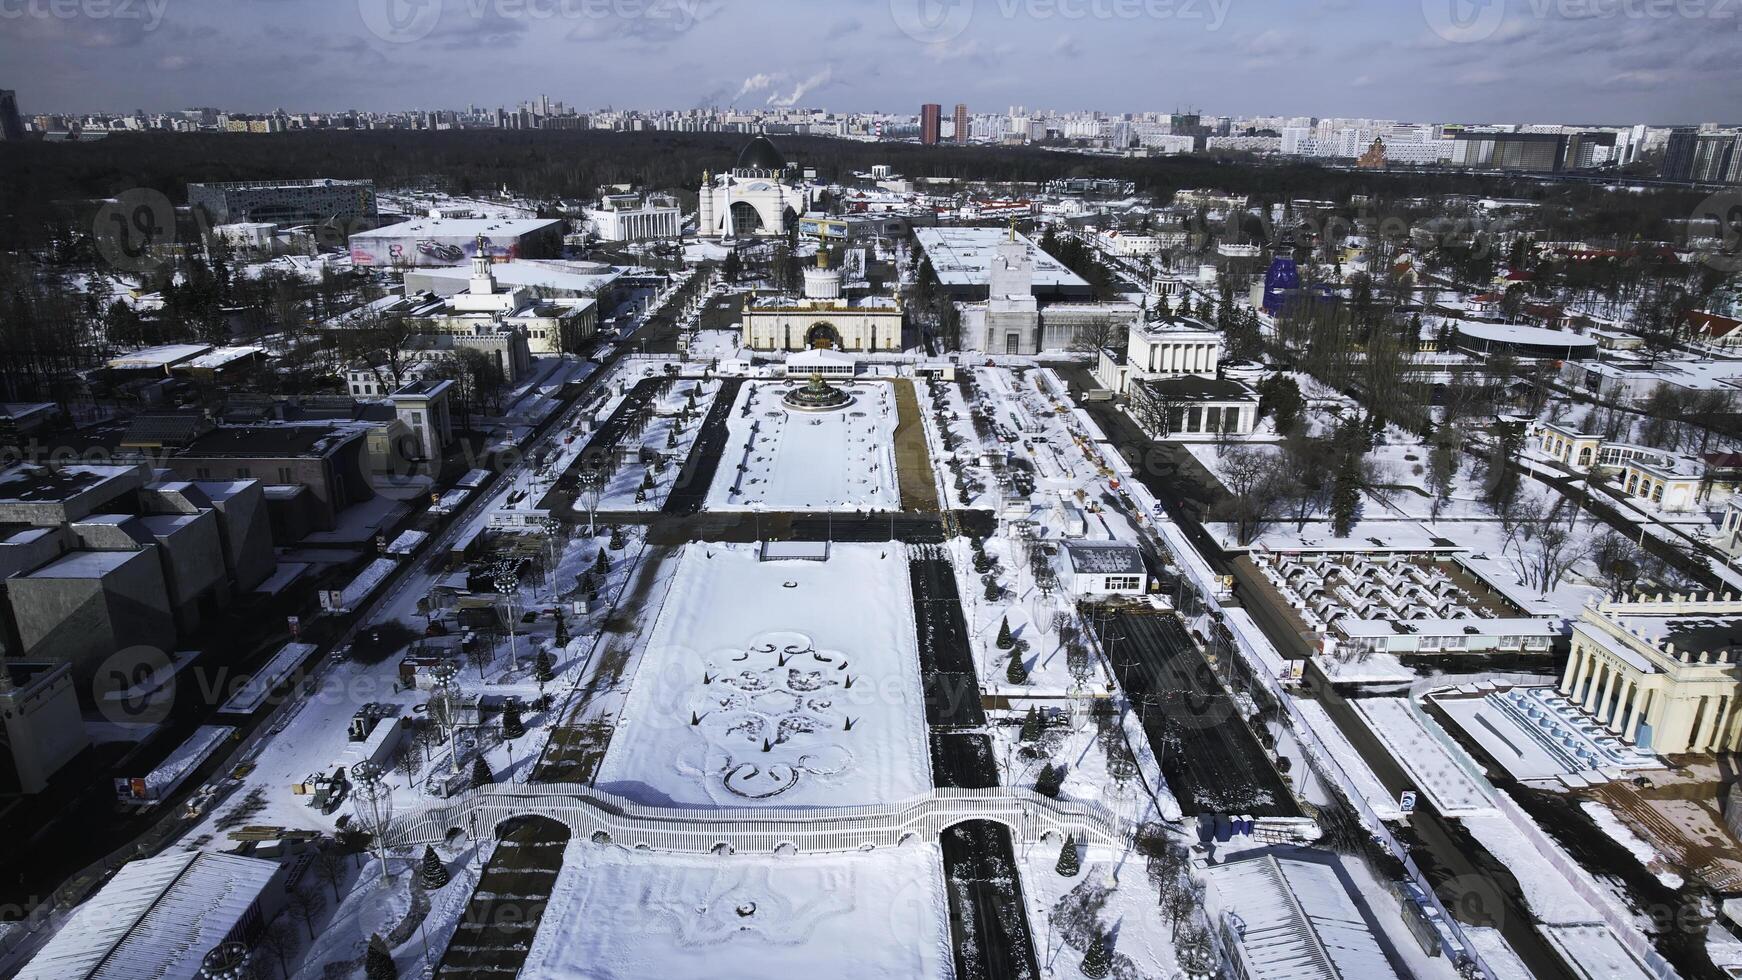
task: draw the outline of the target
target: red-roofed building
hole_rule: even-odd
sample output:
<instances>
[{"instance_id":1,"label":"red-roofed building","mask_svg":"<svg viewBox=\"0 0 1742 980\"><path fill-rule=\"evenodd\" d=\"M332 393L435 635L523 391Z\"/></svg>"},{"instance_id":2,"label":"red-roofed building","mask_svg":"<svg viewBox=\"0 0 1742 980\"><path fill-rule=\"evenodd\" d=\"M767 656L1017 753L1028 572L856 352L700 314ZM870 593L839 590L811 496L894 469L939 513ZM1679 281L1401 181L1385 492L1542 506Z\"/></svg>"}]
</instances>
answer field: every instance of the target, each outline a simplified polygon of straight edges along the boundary
<instances>
[{"instance_id":1,"label":"red-roofed building","mask_svg":"<svg viewBox=\"0 0 1742 980\"><path fill-rule=\"evenodd\" d=\"M1685 314L1685 322L1689 325L1691 335L1704 342L1724 347L1735 347L1742 346L1742 319L1735 318L1705 311L1690 311Z\"/></svg>"}]
</instances>

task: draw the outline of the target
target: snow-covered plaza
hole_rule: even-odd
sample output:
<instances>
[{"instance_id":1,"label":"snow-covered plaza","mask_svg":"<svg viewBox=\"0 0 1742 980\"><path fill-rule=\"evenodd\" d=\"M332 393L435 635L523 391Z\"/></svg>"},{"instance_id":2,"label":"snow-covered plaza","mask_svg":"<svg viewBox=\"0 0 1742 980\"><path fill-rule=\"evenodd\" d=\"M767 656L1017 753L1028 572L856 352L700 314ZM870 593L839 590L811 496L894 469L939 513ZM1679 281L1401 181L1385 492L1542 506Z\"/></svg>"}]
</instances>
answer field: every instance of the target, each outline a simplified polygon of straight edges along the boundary
<instances>
[{"instance_id":1,"label":"snow-covered plaza","mask_svg":"<svg viewBox=\"0 0 1742 980\"><path fill-rule=\"evenodd\" d=\"M880 382L857 382L834 385L853 397L852 403L839 410L810 412L787 407L783 396L805 383L798 378L781 382L753 382L743 386L729 416L727 444L706 504L709 510L829 511L896 510L900 505L894 446L897 412L892 385Z\"/></svg>"},{"instance_id":2,"label":"snow-covered plaza","mask_svg":"<svg viewBox=\"0 0 1742 980\"><path fill-rule=\"evenodd\" d=\"M650 804L746 805L757 804L838 806L895 800L925 792L931 785L916 645L905 559L900 549L885 545L833 545L826 561L762 561L755 546L687 545L638 671L599 778L599 787Z\"/></svg>"},{"instance_id":3,"label":"snow-covered plaza","mask_svg":"<svg viewBox=\"0 0 1742 980\"><path fill-rule=\"evenodd\" d=\"M821 976L886 980L952 976L948 921L941 854L935 844L822 856L789 856L778 859L653 854L581 842L571 843L550 905L555 914L543 922L521 975L533 977L582 976L607 980L656 977L760 978Z\"/></svg>"}]
</instances>

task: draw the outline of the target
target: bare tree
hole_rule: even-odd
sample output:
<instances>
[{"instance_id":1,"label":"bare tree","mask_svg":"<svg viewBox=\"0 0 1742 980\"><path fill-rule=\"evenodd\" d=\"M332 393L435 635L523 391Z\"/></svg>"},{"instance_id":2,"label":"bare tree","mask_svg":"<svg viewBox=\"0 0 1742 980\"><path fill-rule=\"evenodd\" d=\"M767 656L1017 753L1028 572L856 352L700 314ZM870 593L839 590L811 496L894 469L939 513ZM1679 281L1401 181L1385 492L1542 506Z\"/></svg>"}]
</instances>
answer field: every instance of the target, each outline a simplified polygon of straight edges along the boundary
<instances>
[{"instance_id":1,"label":"bare tree","mask_svg":"<svg viewBox=\"0 0 1742 980\"><path fill-rule=\"evenodd\" d=\"M1590 554L1594 546L1591 536L1577 529L1576 504L1574 520L1564 524L1559 519L1558 507L1534 521L1515 548L1513 564L1525 584L1545 594L1553 590L1576 564Z\"/></svg>"},{"instance_id":2,"label":"bare tree","mask_svg":"<svg viewBox=\"0 0 1742 980\"><path fill-rule=\"evenodd\" d=\"M417 746L411 740L402 740L393 752L392 763L394 770L406 777L408 789L415 788L414 778L421 767L420 752Z\"/></svg>"},{"instance_id":3,"label":"bare tree","mask_svg":"<svg viewBox=\"0 0 1742 980\"><path fill-rule=\"evenodd\" d=\"M1460 463L1458 441L1455 431L1451 427L1443 426L1436 434L1429 453L1427 488L1430 496L1430 516L1436 521L1445 503L1450 498L1452 490L1455 485Z\"/></svg>"},{"instance_id":4,"label":"bare tree","mask_svg":"<svg viewBox=\"0 0 1742 980\"><path fill-rule=\"evenodd\" d=\"M464 655L467 662L478 670L481 682L485 679L485 670L490 664L494 657L493 647L484 643L475 641L464 648Z\"/></svg>"},{"instance_id":5,"label":"bare tree","mask_svg":"<svg viewBox=\"0 0 1742 980\"><path fill-rule=\"evenodd\" d=\"M1128 408L1139 425L1153 438L1164 438L1171 434L1172 423L1176 405L1165 393L1151 385L1138 381L1130 385L1128 397Z\"/></svg>"},{"instance_id":6,"label":"bare tree","mask_svg":"<svg viewBox=\"0 0 1742 980\"><path fill-rule=\"evenodd\" d=\"M299 889L286 894L285 907L288 916L305 927L310 943L314 938L313 923L326 908L326 900L319 892Z\"/></svg>"},{"instance_id":7,"label":"bare tree","mask_svg":"<svg viewBox=\"0 0 1742 980\"><path fill-rule=\"evenodd\" d=\"M287 978L291 975L287 964L300 948L300 940L292 925L282 917L274 920L261 934L256 941L257 946L263 951L272 955L278 964L281 976Z\"/></svg>"},{"instance_id":8,"label":"bare tree","mask_svg":"<svg viewBox=\"0 0 1742 980\"><path fill-rule=\"evenodd\" d=\"M318 881L329 886L332 891L335 903L341 899L340 886L344 880L348 862L345 855L336 847L322 847L313 858L313 873Z\"/></svg>"},{"instance_id":9,"label":"bare tree","mask_svg":"<svg viewBox=\"0 0 1742 980\"><path fill-rule=\"evenodd\" d=\"M1220 478L1229 495L1220 508L1222 517L1234 525L1237 543L1242 546L1250 544L1274 518L1282 492L1274 455L1246 446L1241 446L1229 451L1223 458L1220 467Z\"/></svg>"},{"instance_id":10,"label":"bare tree","mask_svg":"<svg viewBox=\"0 0 1742 980\"><path fill-rule=\"evenodd\" d=\"M1173 938L1177 939L1180 925L1190 918L1197 906L1197 895L1189 876L1182 871L1173 875L1163 883L1158 898L1159 908L1163 918L1169 922Z\"/></svg>"},{"instance_id":11,"label":"bare tree","mask_svg":"<svg viewBox=\"0 0 1742 980\"><path fill-rule=\"evenodd\" d=\"M1325 510L1329 505L1331 490L1331 475L1336 454L1328 440L1315 439L1298 432L1284 440L1282 447L1288 471L1284 495L1288 515L1292 518L1297 532L1302 531L1307 521Z\"/></svg>"}]
</instances>

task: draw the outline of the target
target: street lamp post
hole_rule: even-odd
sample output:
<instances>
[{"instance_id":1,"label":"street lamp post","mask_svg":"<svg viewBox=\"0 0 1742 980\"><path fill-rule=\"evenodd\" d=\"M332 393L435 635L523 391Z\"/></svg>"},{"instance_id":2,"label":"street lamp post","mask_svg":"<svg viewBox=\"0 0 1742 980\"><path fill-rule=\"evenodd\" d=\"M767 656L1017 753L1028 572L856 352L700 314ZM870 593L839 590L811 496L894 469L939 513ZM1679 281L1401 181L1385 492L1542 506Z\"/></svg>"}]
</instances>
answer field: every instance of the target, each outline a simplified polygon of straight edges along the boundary
<instances>
[{"instance_id":1,"label":"street lamp post","mask_svg":"<svg viewBox=\"0 0 1742 980\"><path fill-rule=\"evenodd\" d=\"M493 571L493 583L504 600L507 613L507 622L510 640L511 670L518 670L514 596L519 591L519 564L511 559L499 560Z\"/></svg>"}]
</instances>

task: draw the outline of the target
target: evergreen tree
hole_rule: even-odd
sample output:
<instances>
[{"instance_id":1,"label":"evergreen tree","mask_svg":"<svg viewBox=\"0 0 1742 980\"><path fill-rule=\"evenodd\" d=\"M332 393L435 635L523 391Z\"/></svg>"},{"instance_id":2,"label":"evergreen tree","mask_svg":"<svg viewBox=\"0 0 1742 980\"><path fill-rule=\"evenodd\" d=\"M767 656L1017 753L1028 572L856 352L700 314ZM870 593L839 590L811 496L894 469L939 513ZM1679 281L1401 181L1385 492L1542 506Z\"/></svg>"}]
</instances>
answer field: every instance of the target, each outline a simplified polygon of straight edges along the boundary
<instances>
[{"instance_id":1,"label":"evergreen tree","mask_svg":"<svg viewBox=\"0 0 1742 980\"><path fill-rule=\"evenodd\" d=\"M1013 647L1007 670L1007 679L1009 683L1017 685L1027 684L1029 679L1029 673L1024 663L1022 649Z\"/></svg>"},{"instance_id":2,"label":"evergreen tree","mask_svg":"<svg viewBox=\"0 0 1742 980\"><path fill-rule=\"evenodd\" d=\"M1097 931L1097 935L1092 939L1081 963L1081 971L1084 976L1096 980L1107 976L1111 970L1112 954L1110 937L1106 933Z\"/></svg>"},{"instance_id":3,"label":"evergreen tree","mask_svg":"<svg viewBox=\"0 0 1742 980\"><path fill-rule=\"evenodd\" d=\"M565 649L571 640L571 636L566 621L566 617L560 608L556 611L556 622L554 640L556 645Z\"/></svg>"},{"instance_id":4,"label":"evergreen tree","mask_svg":"<svg viewBox=\"0 0 1742 980\"><path fill-rule=\"evenodd\" d=\"M438 889L446 885L450 879L449 873L434 850L432 846L426 846L422 861L421 876L421 882L425 889L430 890Z\"/></svg>"},{"instance_id":5,"label":"evergreen tree","mask_svg":"<svg viewBox=\"0 0 1742 980\"><path fill-rule=\"evenodd\" d=\"M525 732L520 705L517 699L504 704L501 724L503 737L507 739L514 739L524 736Z\"/></svg>"},{"instance_id":6,"label":"evergreen tree","mask_svg":"<svg viewBox=\"0 0 1742 980\"><path fill-rule=\"evenodd\" d=\"M386 943L379 934L372 934L364 958L364 973L366 980L397 980L397 970Z\"/></svg>"},{"instance_id":7,"label":"evergreen tree","mask_svg":"<svg viewBox=\"0 0 1742 980\"><path fill-rule=\"evenodd\" d=\"M626 541L623 535L620 527L612 527L611 534L608 545L611 550L623 550L626 546Z\"/></svg>"},{"instance_id":8,"label":"evergreen tree","mask_svg":"<svg viewBox=\"0 0 1742 980\"><path fill-rule=\"evenodd\" d=\"M988 577L985 582L985 587L984 596L987 601L994 602L1000 599L1003 593L1001 588L995 579Z\"/></svg>"},{"instance_id":9,"label":"evergreen tree","mask_svg":"<svg viewBox=\"0 0 1742 980\"><path fill-rule=\"evenodd\" d=\"M536 657L534 665L534 678L541 686L553 680L555 663L548 649L541 649Z\"/></svg>"},{"instance_id":10,"label":"evergreen tree","mask_svg":"<svg viewBox=\"0 0 1742 980\"><path fill-rule=\"evenodd\" d=\"M1360 452L1345 449L1335 475L1331 500L1331 512L1334 536L1344 538L1349 536L1358 517L1361 500L1359 470Z\"/></svg>"},{"instance_id":11,"label":"evergreen tree","mask_svg":"<svg viewBox=\"0 0 1742 980\"><path fill-rule=\"evenodd\" d=\"M1035 790L1038 794L1051 798L1057 798L1062 786L1063 773L1061 769L1052 762L1047 762L1036 779Z\"/></svg>"},{"instance_id":12,"label":"evergreen tree","mask_svg":"<svg viewBox=\"0 0 1742 980\"><path fill-rule=\"evenodd\" d=\"M471 776L472 788L478 788L494 784L494 776L483 757L479 756L474 761Z\"/></svg>"},{"instance_id":13,"label":"evergreen tree","mask_svg":"<svg viewBox=\"0 0 1742 980\"><path fill-rule=\"evenodd\" d=\"M602 578L608 573L609 561L605 552L602 548L596 555L593 565L593 573Z\"/></svg>"},{"instance_id":14,"label":"evergreen tree","mask_svg":"<svg viewBox=\"0 0 1742 980\"><path fill-rule=\"evenodd\" d=\"M1014 641L1008 622L1007 616L1001 620L1001 625L996 642L998 649L1004 650L1008 650L1012 648Z\"/></svg>"},{"instance_id":15,"label":"evergreen tree","mask_svg":"<svg viewBox=\"0 0 1742 980\"><path fill-rule=\"evenodd\" d=\"M1056 872L1062 876L1069 877L1075 877L1080 872L1080 866L1077 846L1072 835L1067 835L1056 864Z\"/></svg>"},{"instance_id":16,"label":"evergreen tree","mask_svg":"<svg viewBox=\"0 0 1742 980\"><path fill-rule=\"evenodd\" d=\"M1032 742L1039 738L1042 728L1040 717L1037 708L1031 704L1020 728L1020 737L1023 742Z\"/></svg>"}]
</instances>

